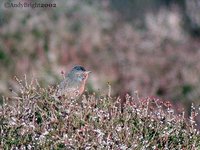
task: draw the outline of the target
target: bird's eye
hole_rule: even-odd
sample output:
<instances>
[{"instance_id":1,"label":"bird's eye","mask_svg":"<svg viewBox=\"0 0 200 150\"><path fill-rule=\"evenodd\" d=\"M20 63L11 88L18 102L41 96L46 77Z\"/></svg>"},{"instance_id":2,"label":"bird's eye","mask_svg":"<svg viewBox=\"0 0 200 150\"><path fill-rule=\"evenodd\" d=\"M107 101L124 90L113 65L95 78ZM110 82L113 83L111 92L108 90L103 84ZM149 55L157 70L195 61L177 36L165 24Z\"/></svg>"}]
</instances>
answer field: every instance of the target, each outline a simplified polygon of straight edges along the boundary
<instances>
[{"instance_id":1,"label":"bird's eye","mask_svg":"<svg viewBox=\"0 0 200 150\"><path fill-rule=\"evenodd\" d=\"M84 80L87 78L87 74L81 73L83 74L77 74L78 79L83 81Z\"/></svg>"},{"instance_id":2,"label":"bird's eye","mask_svg":"<svg viewBox=\"0 0 200 150\"><path fill-rule=\"evenodd\" d=\"M85 79L84 78L82 74L78 74L77 77L81 80Z\"/></svg>"},{"instance_id":3,"label":"bird's eye","mask_svg":"<svg viewBox=\"0 0 200 150\"><path fill-rule=\"evenodd\" d=\"M79 73L78 76L80 79L82 77Z\"/></svg>"}]
</instances>

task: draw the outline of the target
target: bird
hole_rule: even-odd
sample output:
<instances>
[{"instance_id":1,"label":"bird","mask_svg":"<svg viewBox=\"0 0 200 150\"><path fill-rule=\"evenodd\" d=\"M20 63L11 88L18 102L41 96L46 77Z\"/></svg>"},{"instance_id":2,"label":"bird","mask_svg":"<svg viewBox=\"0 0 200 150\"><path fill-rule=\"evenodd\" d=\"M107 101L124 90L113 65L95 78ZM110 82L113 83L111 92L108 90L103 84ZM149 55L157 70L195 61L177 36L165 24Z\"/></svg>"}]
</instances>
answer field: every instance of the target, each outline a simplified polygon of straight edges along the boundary
<instances>
[{"instance_id":1,"label":"bird","mask_svg":"<svg viewBox=\"0 0 200 150\"><path fill-rule=\"evenodd\" d=\"M80 97L83 93L85 89L86 82L91 71L87 71L83 66L77 65L73 67L70 72L66 74L64 80L59 84L57 92L57 96L59 97L64 96L68 98L69 99L74 99Z\"/></svg>"}]
</instances>

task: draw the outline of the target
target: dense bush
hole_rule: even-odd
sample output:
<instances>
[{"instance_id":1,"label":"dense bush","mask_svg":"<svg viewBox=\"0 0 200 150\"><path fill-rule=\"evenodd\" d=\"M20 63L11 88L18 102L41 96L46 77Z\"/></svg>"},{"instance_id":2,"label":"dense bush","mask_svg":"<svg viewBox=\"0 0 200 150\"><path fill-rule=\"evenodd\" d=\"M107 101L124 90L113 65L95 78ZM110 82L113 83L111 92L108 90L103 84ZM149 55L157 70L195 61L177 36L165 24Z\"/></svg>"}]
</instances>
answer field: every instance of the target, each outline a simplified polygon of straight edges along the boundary
<instances>
[{"instance_id":1,"label":"dense bush","mask_svg":"<svg viewBox=\"0 0 200 150\"><path fill-rule=\"evenodd\" d=\"M195 129L195 125L194 118L197 114L194 108L192 108L192 114L189 119L185 119L184 113L176 115L169 102L164 102L155 98L146 98L140 99L137 95L133 96L126 95L126 101L122 106L120 98L115 98L110 96L110 93L106 96L92 94L84 95L79 99L75 100L69 100L64 97L58 99L54 94L56 90L56 87L41 88L36 79L29 83L16 79L20 87L18 94L12 91L14 97L8 98L4 98L4 102L1 108L1 137L1 148L6 149L76 149L74 148L87 149L95 148L104 149L182 149L200 149L200 136L199 131ZM7 104L9 100L14 102L14 104Z\"/></svg>"},{"instance_id":2,"label":"dense bush","mask_svg":"<svg viewBox=\"0 0 200 150\"><path fill-rule=\"evenodd\" d=\"M137 88L143 96L152 95L156 95L166 99L170 99L180 104L181 102L188 103L194 102L198 103L200 92L200 80L199 76L200 72L200 68L199 59L200 55L199 51L200 43L198 39L194 39L190 37L182 26L183 22L183 17L177 6L168 8L162 7L156 8L156 13L142 9L143 15L140 14L141 9L136 8L144 8L141 2L137 0L137 4L131 3L129 10L133 10L135 12L130 14L131 22L138 23L134 15L138 15L143 21L144 27L136 27L128 21L119 19L126 17L120 15L120 11L113 10L113 3L108 1L92 1L69 0L65 1L56 1L57 5L57 9L5 9L0 9L1 13L0 18L1 23L0 30L0 94L8 94L8 87L15 87L10 77L16 75L21 77L25 74L37 77L40 84L45 85L52 84L58 82L60 70L66 71L75 64L80 64L89 68L93 71L93 76L89 79L91 90L104 89L106 81L112 83L116 95L128 92L132 94ZM129 3L119 3L119 6L126 8ZM145 2L148 8L150 2ZM1 6L3 7L3 1Z\"/></svg>"}]
</instances>

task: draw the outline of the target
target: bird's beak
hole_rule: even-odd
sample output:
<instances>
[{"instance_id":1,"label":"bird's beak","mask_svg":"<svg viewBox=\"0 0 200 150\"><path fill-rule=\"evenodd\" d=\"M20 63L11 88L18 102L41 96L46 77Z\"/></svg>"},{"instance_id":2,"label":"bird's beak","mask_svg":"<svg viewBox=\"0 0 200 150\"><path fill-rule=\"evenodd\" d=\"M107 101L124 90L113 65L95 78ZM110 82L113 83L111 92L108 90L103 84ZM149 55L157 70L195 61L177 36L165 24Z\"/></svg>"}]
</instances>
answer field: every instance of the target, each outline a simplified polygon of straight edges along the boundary
<instances>
[{"instance_id":1,"label":"bird's beak","mask_svg":"<svg viewBox=\"0 0 200 150\"><path fill-rule=\"evenodd\" d=\"M87 74L91 73L91 71L85 71L86 75Z\"/></svg>"}]
</instances>

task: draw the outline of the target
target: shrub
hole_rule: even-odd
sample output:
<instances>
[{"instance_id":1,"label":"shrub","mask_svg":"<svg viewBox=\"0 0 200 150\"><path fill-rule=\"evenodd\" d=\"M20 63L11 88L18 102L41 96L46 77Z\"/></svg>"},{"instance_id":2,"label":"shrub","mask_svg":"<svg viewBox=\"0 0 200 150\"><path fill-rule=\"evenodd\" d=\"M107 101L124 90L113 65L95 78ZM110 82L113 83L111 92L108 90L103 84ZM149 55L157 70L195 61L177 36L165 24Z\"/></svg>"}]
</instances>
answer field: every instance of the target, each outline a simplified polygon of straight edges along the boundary
<instances>
[{"instance_id":1,"label":"shrub","mask_svg":"<svg viewBox=\"0 0 200 150\"><path fill-rule=\"evenodd\" d=\"M199 131L195 129L195 125L194 118L196 113L194 108L190 119L185 119L184 114L177 114L176 115L169 102L164 102L158 99L149 97L141 99L135 96L126 95L126 102L121 106L121 99L108 96L98 96L94 94L84 95L79 99L75 100L68 100L64 97L58 99L54 94L56 90L56 87L43 88L38 84L36 80L32 80L29 84L26 80L22 81L16 78L20 88L18 94L13 91L11 92L15 95L9 99L16 102L12 105L7 103L8 98L4 98L4 101L1 107L1 148L6 149L67 149L73 149L77 148L84 149L154 149L200 149L200 138Z\"/></svg>"}]
</instances>

